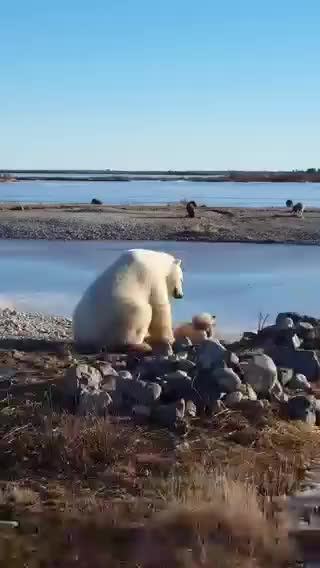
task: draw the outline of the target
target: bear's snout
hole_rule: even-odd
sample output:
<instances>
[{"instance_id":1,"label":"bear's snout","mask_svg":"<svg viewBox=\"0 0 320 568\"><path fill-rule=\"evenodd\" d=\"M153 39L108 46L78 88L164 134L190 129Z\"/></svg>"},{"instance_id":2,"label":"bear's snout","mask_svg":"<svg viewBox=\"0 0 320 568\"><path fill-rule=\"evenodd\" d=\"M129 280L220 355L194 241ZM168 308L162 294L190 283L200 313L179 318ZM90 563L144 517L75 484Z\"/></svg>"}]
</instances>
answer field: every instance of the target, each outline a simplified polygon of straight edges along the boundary
<instances>
[{"instance_id":1,"label":"bear's snout","mask_svg":"<svg viewBox=\"0 0 320 568\"><path fill-rule=\"evenodd\" d=\"M179 289L175 288L173 293L173 297L176 299L182 299L183 297L183 292L178 290Z\"/></svg>"}]
</instances>

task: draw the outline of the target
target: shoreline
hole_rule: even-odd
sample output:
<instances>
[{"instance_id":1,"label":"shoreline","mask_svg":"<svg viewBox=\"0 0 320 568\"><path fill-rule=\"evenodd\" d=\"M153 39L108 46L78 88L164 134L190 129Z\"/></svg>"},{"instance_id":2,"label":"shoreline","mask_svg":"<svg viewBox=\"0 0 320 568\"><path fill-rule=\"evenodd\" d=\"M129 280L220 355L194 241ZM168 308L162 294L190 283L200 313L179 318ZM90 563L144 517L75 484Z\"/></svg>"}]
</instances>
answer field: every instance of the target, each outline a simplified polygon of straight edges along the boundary
<instances>
[{"instance_id":1,"label":"shoreline","mask_svg":"<svg viewBox=\"0 0 320 568\"><path fill-rule=\"evenodd\" d=\"M320 208L307 209L303 218L298 218L285 208L263 208L225 207L215 208L203 206L197 208L195 218L188 218L184 204L154 206L140 205L116 206L83 204L73 205L51 205L29 204L30 205L0 203L0 239L72 240L135 241L167 241L268 244L320 245Z\"/></svg>"},{"instance_id":2,"label":"shoreline","mask_svg":"<svg viewBox=\"0 0 320 568\"><path fill-rule=\"evenodd\" d=\"M258 183L269 182L293 183L305 182L316 183L320 182L320 170L311 169L310 171L203 171L191 170L181 171L177 170L169 171L141 171L91 170L19 170L15 171L11 170L1 170L0 174L4 175L4 178L0 178L0 182L4 183L8 182L31 181L98 181L110 182L147 181L174 181L207 182L213 183L218 182L233 182L248 183L253 182Z\"/></svg>"}]
</instances>

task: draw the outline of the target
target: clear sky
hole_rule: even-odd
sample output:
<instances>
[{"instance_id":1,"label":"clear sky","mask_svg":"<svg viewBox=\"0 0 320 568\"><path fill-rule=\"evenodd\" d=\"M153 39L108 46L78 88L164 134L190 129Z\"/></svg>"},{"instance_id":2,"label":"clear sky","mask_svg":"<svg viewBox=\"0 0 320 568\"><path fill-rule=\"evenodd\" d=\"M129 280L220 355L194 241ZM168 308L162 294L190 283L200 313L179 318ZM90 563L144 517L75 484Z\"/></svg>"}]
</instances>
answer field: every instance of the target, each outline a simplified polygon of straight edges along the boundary
<instances>
[{"instance_id":1,"label":"clear sky","mask_svg":"<svg viewBox=\"0 0 320 568\"><path fill-rule=\"evenodd\" d=\"M320 167L320 0L1 0L0 5L0 168L229 169L282 169Z\"/></svg>"}]
</instances>

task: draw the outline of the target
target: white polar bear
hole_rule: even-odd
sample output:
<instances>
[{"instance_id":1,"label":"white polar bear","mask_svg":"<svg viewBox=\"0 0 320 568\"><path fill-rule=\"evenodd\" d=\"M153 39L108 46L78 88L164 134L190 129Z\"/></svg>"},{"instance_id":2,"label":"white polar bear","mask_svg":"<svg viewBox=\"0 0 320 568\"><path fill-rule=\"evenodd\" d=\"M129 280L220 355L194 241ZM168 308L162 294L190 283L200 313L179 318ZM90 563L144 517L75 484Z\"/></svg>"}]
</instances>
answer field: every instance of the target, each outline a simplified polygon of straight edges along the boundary
<instances>
[{"instance_id":1,"label":"white polar bear","mask_svg":"<svg viewBox=\"0 0 320 568\"><path fill-rule=\"evenodd\" d=\"M140 249L133 249L124 253L91 284L84 294L76 308L73 317L73 331L75 342L79 345L89 345L99 349L105 346L109 349L130 346L142 345L146 338L152 343L174 342L170 298L183 298L183 274L181 268L181 261L166 253Z\"/></svg>"}]
</instances>

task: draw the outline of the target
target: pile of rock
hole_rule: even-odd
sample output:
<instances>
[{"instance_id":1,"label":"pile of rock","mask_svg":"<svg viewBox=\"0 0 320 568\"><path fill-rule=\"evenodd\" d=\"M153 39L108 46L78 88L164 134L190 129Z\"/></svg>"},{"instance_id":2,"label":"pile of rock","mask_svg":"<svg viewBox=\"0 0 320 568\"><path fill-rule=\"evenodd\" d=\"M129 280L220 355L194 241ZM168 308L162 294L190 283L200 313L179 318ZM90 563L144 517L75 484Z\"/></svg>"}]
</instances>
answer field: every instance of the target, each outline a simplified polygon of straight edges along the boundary
<instances>
[{"instance_id":1,"label":"pile of rock","mask_svg":"<svg viewBox=\"0 0 320 568\"><path fill-rule=\"evenodd\" d=\"M296 315L279 314L275 325L265 329L257 334L246 334L238 346L227 346L212 337L195 346L187 339L174 345L174 350L168 349L166 354L154 354L145 356L113 355L100 356L89 363L79 363L68 369L61 386L62 399L65 408L83 416L92 414L102 416L109 414L119 414L149 421L159 426L184 432L192 417L217 412L224 408L237 409L250 407L261 410L272 402L279 403L289 419L300 420L313 424L320 420L320 409L311 384L320 377L320 366L314 347L318 340L318 322L311 323Z\"/></svg>"}]
</instances>

